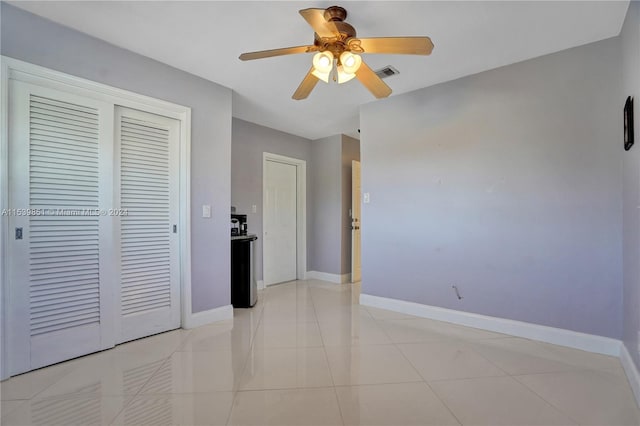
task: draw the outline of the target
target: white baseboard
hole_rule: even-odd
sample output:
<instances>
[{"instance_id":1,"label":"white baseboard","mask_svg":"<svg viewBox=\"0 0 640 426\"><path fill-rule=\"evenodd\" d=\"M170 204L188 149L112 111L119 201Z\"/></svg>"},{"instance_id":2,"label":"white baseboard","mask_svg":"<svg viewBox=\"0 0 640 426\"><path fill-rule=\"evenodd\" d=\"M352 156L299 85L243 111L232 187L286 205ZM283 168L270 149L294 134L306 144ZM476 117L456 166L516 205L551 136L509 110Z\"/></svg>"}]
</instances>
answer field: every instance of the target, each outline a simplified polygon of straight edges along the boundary
<instances>
[{"instance_id":1,"label":"white baseboard","mask_svg":"<svg viewBox=\"0 0 640 426\"><path fill-rule=\"evenodd\" d=\"M623 343L621 350L620 358L621 362L635 397L637 403L640 408L640 373L633 360L626 346Z\"/></svg>"},{"instance_id":2,"label":"white baseboard","mask_svg":"<svg viewBox=\"0 0 640 426\"><path fill-rule=\"evenodd\" d=\"M315 271L306 271L306 279L314 279L326 281L334 283L341 284L350 282L351 277L350 273L341 275Z\"/></svg>"},{"instance_id":3,"label":"white baseboard","mask_svg":"<svg viewBox=\"0 0 640 426\"><path fill-rule=\"evenodd\" d=\"M258 280L257 282L257 286L258 290L263 290L265 287L264 280Z\"/></svg>"},{"instance_id":4,"label":"white baseboard","mask_svg":"<svg viewBox=\"0 0 640 426\"><path fill-rule=\"evenodd\" d=\"M402 313L481 329L554 344L606 355L620 356L622 343L615 339L535 324L443 308L365 294L360 294L360 304Z\"/></svg>"},{"instance_id":5,"label":"white baseboard","mask_svg":"<svg viewBox=\"0 0 640 426\"><path fill-rule=\"evenodd\" d=\"M194 313L187 317L184 324L182 324L182 328L189 329L205 325L224 320L233 319L233 306L231 305L224 306L205 311Z\"/></svg>"}]
</instances>

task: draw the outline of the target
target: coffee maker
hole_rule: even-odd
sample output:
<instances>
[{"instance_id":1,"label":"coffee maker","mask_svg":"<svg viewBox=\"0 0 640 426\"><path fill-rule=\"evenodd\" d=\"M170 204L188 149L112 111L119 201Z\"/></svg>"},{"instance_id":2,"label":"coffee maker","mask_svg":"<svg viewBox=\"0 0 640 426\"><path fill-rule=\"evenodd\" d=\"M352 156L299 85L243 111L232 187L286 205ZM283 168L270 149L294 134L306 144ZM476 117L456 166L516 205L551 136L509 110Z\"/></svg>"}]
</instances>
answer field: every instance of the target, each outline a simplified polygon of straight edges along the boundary
<instances>
[{"instance_id":1,"label":"coffee maker","mask_svg":"<svg viewBox=\"0 0 640 426\"><path fill-rule=\"evenodd\" d=\"M241 214L231 213L231 235L236 236L247 235L247 214Z\"/></svg>"}]
</instances>

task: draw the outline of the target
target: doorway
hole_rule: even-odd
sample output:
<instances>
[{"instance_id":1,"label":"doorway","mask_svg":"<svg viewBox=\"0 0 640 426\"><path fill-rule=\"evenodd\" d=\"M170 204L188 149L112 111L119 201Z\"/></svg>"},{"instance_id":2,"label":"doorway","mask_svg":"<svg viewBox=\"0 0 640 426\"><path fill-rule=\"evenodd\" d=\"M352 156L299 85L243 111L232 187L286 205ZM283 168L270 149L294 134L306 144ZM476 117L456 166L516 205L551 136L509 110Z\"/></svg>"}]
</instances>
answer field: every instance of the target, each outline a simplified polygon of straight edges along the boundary
<instances>
[{"instance_id":1,"label":"doorway","mask_svg":"<svg viewBox=\"0 0 640 426\"><path fill-rule=\"evenodd\" d=\"M266 286L288 281L305 278L306 266L306 161L268 153L263 154L263 279Z\"/></svg>"}]
</instances>

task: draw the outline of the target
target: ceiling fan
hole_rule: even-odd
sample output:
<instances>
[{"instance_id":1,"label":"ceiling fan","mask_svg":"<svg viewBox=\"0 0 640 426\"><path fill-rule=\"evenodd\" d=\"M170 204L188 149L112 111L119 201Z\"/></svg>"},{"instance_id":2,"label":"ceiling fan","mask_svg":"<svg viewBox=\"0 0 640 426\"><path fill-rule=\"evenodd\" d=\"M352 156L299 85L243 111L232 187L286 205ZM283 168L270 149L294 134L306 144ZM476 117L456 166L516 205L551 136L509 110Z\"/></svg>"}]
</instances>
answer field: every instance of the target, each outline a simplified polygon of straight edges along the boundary
<instances>
[{"instance_id":1,"label":"ceiling fan","mask_svg":"<svg viewBox=\"0 0 640 426\"><path fill-rule=\"evenodd\" d=\"M429 37L394 37L372 38L357 38L355 28L346 22L347 11L338 5L324 9L311 8L300 10L300 14L314 30L314 44L246 53L241 54L239 58L244 61L284 55L315 52L311 68L293 95L292 99L299 100L307 98L319 80L327 83L331 80L340 84L356 78L377 98L388 97L392 91L361 58L360 53L381 54L398 54L429 55L434 47Z\"/></svg>"}]
</instances>

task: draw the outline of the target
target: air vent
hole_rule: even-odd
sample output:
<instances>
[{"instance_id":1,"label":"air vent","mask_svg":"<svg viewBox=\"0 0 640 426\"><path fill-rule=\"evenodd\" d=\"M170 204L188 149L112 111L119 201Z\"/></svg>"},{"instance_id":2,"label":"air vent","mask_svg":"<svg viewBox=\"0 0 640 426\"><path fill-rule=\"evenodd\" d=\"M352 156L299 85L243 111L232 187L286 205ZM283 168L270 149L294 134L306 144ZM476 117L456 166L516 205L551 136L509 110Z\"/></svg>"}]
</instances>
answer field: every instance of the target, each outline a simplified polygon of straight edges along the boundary
<instances>
[{"instance_id":1,"label":"air vent","mask_svg":"<svg viewBox=\"0 0 640 426\"><path fill-rule=\"evenodd\" d=\"M399 74L399 71L393 67L389 65L375 71L375 74L382 79L390 77Z\"/></svg>"}]
</instances>

